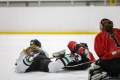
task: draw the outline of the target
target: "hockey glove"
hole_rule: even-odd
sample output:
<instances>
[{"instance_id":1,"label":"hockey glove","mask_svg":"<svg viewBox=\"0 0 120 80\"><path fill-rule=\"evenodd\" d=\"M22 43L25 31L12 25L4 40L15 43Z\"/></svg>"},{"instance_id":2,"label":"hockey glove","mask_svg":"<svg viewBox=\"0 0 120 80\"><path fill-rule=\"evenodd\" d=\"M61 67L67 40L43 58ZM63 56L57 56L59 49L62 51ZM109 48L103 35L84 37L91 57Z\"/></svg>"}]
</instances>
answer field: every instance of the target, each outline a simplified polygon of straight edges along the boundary
<instances>
[{"instance_id":1,"label":"hockey glove","mask_svg":"<svg viewBox=\"0 0 120 80\"><path fill-rule=\"evenodd\" d=\"M81 47L78 49L78 53L82 55L83 55L90 60L91 60L89 53L89 50L85 48Z\"/></svg>"},{"instance_id":2,"label":"hockey glove","mask_svg":"<svg viewBox=\"0 0 120 80\"><path fill-rule=\"evenodd\" d=\"M38 53L35 54L34 52L30 52L32 53L29 53L27 57L25 57L23 61L26 65L30 66L32 63L35 57L36 57L40 54Z\"/></svg>"}]
</instances>

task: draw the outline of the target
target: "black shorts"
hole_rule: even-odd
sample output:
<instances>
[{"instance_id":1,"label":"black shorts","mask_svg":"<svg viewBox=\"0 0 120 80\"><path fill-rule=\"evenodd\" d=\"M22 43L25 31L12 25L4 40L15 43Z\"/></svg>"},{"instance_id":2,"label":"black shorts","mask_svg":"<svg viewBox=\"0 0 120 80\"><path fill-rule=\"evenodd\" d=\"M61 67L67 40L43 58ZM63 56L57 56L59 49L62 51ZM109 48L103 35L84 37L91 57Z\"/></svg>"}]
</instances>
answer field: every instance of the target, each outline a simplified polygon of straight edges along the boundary
<instances>
[{"instance_id":1,"label":"black shorts","mask_svg":"<svg viewBox=\"0 0 120 80\"><path fill-rule=\"evenodd\" d=\"M27 72L34 71L41 71L48 72L49 71L48 66L48 64L52 61L44 55L38 55L33 61L29 68L25 71Z\"/></svg>"},{"instance_id":2,"label":"black shorts","mask_svg":"<svg viewBox=\"0 0 120 80\"><path fill-rule=\"evenodd\" d=\"M116 76L120 74L120 57L116 58L107 60L98 59L100 60L100 63L99 64L104 71L108 72L108 74L112 76Z\"/></svg>"}]
</instances>

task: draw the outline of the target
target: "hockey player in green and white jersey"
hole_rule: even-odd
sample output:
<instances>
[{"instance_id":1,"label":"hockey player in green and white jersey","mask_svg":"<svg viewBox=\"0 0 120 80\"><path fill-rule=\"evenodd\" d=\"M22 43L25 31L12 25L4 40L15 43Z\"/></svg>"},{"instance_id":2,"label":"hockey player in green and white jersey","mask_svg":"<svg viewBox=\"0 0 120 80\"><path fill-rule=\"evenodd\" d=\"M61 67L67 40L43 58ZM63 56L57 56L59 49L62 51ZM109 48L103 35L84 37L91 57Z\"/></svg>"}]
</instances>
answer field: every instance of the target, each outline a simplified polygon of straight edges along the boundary
<instances>
[{"instance_id":1,"label":"hockey player in green and white jersey","mask_svg":"<svg viewBox=\"0 0 120 80\"><path fill-rule=\"evenodd\" d=\"M52 72L56 72L63 68L64 67L69 63L73 61L74 61L78 60L77 61L81 60L80 57L78 57L81 55L78 54L79 56L73 55L75 54L70 55L72 56L66 55L64 50L56 53L55 52L54 56L59 57L57 56L63 55L61 58L54 62L52 62L48 56L48 53L41 48L41 43L36 39L33 40L30 41L30 46L22 51L20 55L15 64L16 65L15 70L15 72L20 73L28 72L33 71L37 71Z\"/></svg>"}]
</instances>

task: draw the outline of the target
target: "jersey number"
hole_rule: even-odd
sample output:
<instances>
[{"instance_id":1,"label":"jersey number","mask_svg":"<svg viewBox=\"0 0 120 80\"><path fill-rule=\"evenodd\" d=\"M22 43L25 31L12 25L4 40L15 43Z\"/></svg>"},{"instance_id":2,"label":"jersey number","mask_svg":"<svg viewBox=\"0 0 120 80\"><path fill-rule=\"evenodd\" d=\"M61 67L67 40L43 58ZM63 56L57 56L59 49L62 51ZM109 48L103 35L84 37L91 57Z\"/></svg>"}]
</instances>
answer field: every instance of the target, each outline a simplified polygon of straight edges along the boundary
<instances>
[{"instance_id":1,"label":"jersey number","mask_svg":"<svg viewBox=\"0 0 120 80\"><path fill-rule=\"evenodd\" d=\"M120 45L118 41L114 35L114 38L113 38L116 44L116 47L120 47ZM111 37L112 37L112 36L111 35Z\"/></svg>"}]
</instances>

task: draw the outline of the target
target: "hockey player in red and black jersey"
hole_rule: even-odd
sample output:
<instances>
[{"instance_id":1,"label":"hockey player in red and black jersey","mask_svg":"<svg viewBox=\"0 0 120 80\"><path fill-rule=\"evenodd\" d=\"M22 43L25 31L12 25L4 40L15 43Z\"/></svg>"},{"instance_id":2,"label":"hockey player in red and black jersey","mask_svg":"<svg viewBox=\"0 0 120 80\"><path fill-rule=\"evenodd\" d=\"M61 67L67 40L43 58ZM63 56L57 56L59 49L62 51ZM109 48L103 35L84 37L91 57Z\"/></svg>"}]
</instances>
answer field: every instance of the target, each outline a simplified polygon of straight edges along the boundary
<instances>
[{"instance_id":1,"label":"hockey player in red and black jersey","mask_svg":"<svg viewBox=\"0 0 120 80\"><path fill-rule=\"evenodd\" d=\"M70 54L73 54L74 53L74 54L79 54L81 56L81 60L80 61L74 61L69 63L68 65L63 68L68 70L85 70L85 69L88 69L90 66L95 61L95 59L92 53L89 51L88 46L86 43L80 43L79 45L77 42L74 41L71 41L68 43L68 47L71 52ZM88 51L87 54L84 54L84 52L83 53L81 51ZM86 64L84 64L85 62ZM82 64L81 66L80 64ZM91 62L89 63L89 62ZM87 62L87 63L86 62ZM83 64L82 64L83 63Z\"/></svg>"},{"instance_id":2,"label":"hockey player in red and black jersey","mask_svg":"<svg viewBox=\"0 0 120 80\"><path fill-rule=\"evenodd\" d=\"M119 79L120 80L119 76L120 72L120 29L116 28L113 28L113 22L111 20L107 19L102 19L100 23L100 28L101 32L98 34L97 35L95 38L94 45L94 49L99 58L100 59L96 61L93 67L90 68L89 75L89 80L99 80L103 79L108 80L104 78L114 77L118 77Z\"/></svg>"}]
</instances>

